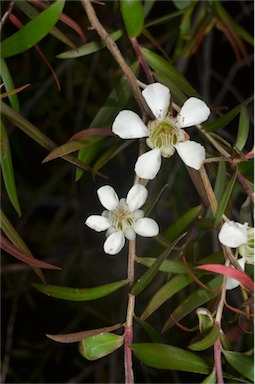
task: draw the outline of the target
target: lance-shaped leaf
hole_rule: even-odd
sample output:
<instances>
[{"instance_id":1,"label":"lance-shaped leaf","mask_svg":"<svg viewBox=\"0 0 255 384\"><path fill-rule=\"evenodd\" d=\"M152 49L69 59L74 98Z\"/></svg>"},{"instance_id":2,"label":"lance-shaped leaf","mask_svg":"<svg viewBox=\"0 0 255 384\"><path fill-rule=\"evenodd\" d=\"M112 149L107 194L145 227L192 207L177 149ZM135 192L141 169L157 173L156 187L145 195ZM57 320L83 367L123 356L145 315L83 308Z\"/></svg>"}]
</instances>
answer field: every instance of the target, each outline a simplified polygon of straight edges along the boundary
<instances>
[{"instance_id":1,"label":"lance-shaped leaf","mask_svg":"<svg viewBox=\"0 0 255 384\"><path fill-rule=\"evenodd\" d=\"M7 92L12 90L15 88L14 85L11 74L10 73L5 61L3 58L0 58L0 71L4 86ZM18 98L16 93L14 93L8 95L9 100L12 107L16 112L19 112L19 103Z\"/></svg>"},{"instance_id":2,"label":"lance-shaped leaf","mask_svg":"<svg viewBox=\"0 0 255 384\"><path fill-rule=\"evenodd\" d=\"M248 110L246 106L242 105L241 107L239 119L238 131L235 145L240 151L243 149L247 141L249 133L249 115Z\"/></svg>"},{"instance_id":3,"label":"lance-shaped leaf","mask_svg":"<svg viewBox=\"0 0 255 384\"><path fill-rule=\"evenodd\" d=\"M216 384L216 374L215 367L210 374L210 375L205 378L201 383L202 384Z\"/></svg>"},{"instance_id":4,"label":"lance-shaped leaf","mask_svg":"<svg viewBox=\"0 0 255 384\"><path fill-rule=\"evenodd\" d=\"M61 270L61 268L50 264L31 257L31 255L28 255L23 251L19 249L13 245L6 239L2 236L0 236L0 247L8 253L18 259L31 266L40 268L56 270Z\"/></svg>"},{"instance_id":5,"label":"lance-shaped leaf","mask_svg":"<svg viewBox=\"0 0 255 384\"><path fill-rule=\"evenodd\" d=\"M239 352L235 352L223 350L224 357L225 357L227 361L231 366L245 377L253 382L254 382L254 360L252 356L249 356Z\"/></svg>"},{"instance_id":6,"label":"lance-shaped leaf","mask_svg":"<svg viewBox=\"0 0 255 384\"><path fill-rule=\"evenodd\" d=\"M26 24L21 30L15 33L11 36L2 41L1 46L1 52L2 58L13 56L25 51L33 46L38 42L45 37L57 22L61 14L65 4L65 0L56 0L55 2L44 11L43 11L35 18L31 21Z\"/></svg>"},{"instance_id":7,"label":"lance-shaped leaf","mask_svg":"<svg viewBox=\"0 0 255 384\"><path fill-rule=\"evenodd\" d=\"M162 339L159 333L149 324L143 320L142 320L135 315L134 314L134 318L136 321L144 330L148 335L150 337L151 341L157 343L161 343L162 341Z\"/></svg>"},{"instance_id":8,"label":"lance-shaped leaf","mask_svg":"<svg viewBox=\"0 0 255 384\"><path fill-rule=\"evenodd\" d=\"M87 359L91 361L97 360L113 352L123 345L124 341L124 337L111 333L105 333L97 335L87 338L79 343L79 350L82 356Z\"/></svg>"},{"instance_id":9,"label":"lance-shaped leaf","mask_svg":"<svg viewBox=\"0 0 255 384\"><path fill-rule=\"evenodd\" d=\"M101 41L97 41L95 42L87 43L78 48L74 50L74 49L64 52L56 56L56 57L60 59L64 59L75 58L85 56L93 53L107 46L106 45L105 43ZM119 40L118 39L122 36L122 32L123 31L119 30L109 35L113 41Z\"/></svg>"},{"instance_id":10,"label":"lance-shaped leaf","mask_svg":"<svg viewBox=\"0 0 255 384\"><path fill-rule=\"evenodd\" d=\"M220 330L218 325L216 323L212 328L211 330L205 337L198 341L190 345L189 344L189 349L193 350L194 351L201 351L210 348L216 341L218 339Z\"/></svg>"},{"instance_id":11,"label":"lance-shaped leaf","mask_svg":"<svg viewBox=\"0 0 255 384\"><path fill-rule=\"evenodd\" d=\"M235 183L237 175L237 169L229 182L228 186L227 186L223 195L220 201L219 200L218 208L215 219L215 227L217 227L227 206L233 190Z\"/></svg>"},{"instance_id":12,"label":"lance-shaped leaf","mask_svg":"<svg viewBox=\"0 0 255 384\"><path fill-rule=\"evenodd\" d=\"M159 271L164 272L176 274L186 274L188 273L187 269L184 264L183 261L171 260L164 260L160 267L159 266ZM152 264L156 261L156 258L138 257L134 260L138 263L151 268ZM191 267L191 264L188 265Z\"/></svg>"},{"instance_id":13,"label":"lance-shaped leaf","mask_svg":"<svg viewBox=\"0 0 255 384\"><path fill-rule=\"evenodd\" d=\"M72 301L88 301L93 300L109 295L119 289L127 285L129 280L125 279L127 280L123 280L107 284L91 288L72 288L59 286L38 284L34 283L33 285L36 289L42 293L55 298Z\"/></svg>"},{"instance_id":14,"label":"lance-shaped leaf","mask_svg":"<svg viewBox=\"0 0 255 384\"><path fill-rule=\"evenodd\" d=\"M139 278L135 285L133 287L131 291L132 294L137 295L143 291L148 285L157 273L162 263L169 255L173 249L179 241L184 235L181 235L170 245L155 261L152 265L145 273L141 278Z\"/></svg>"},{"instance_id":15,"label":"lance-shaped leaf","mask_svg":"<svg viewBox=\"0 0 255 384\"><path fill-rule=\"evenodd\" d=\"M121 12L122 16L125 26L129 38L134 38L138 37L141 33L143 28L144 20L144 15L143 6L141 0L122 0L121 3Z\"/></svg>"},{"instance_id":16,"label":"lance-shaped leaf","mask_svg":"<svg viewBox=\"0 0 255 384\"><path fill-rule=\"evenodd\" d=\"M252 292L254 291L254 285L252 279L244 272L238 270L234 268L222 265L209 264L196 267L198 269L204 270L217 273L220 274L225 275L234 279L235 279L240 282L241 285L246 289Z\"/></svg>"},{"instance_id":17,"label":"lance-shaped leaf","mask_svg":"<svg viewBox=\"0 0 255 384\"><path fill-rule=\"evenodd\" d=\"M188 351L170 345L153 343L139 343L133 344L131 346L135 356L142 362L147 365L151 367L161 369L174 370L206 374L210 373L210 368L206 361L200 357Z\"/></svg>"},{"instance_id":18,"label":"lance-shaped leaf","mask_svg":"<svg viewBox=\"0 0 255 384\"><path fill-rule=\"evenodd\" d=\"M7 132L4 124L2 118L0 121L0 160L2 172L3 177L6 190L9 198L13 206L19 215L20 217L21 212L19 203L14 176L12 161L11 153L9 143Z\"/></svg>"},{"instance_id":19,"label":"lance-shaped leaf","mask_svg":"<svg viewBox=\"0 0 255 384\"><path fill-rule=\"evenodd\" d=\"M187 99L186 95L191 96L200 97L198 93L189 83L185 78L171 63L171 62L164 59L160 56L149 50L145 48L142 48L142 52L151 68L154 70L154 74L157 79L165 84L171 91L171 93L176 101L181 104Z\"/></svg>"},{"instance_id":20,"label":"lance-shaped leaf","mask_svg":"<svg viewBox=\"0 0 255 384\"><path fill-rule=\"evenodd\" d=\"M193 282L193 278L191 276L187 275L178 275L173 277L167 282L167 283L156 292L145 309L141 317L143 319L145 319L158 309L161 305L182 289Z\"/></svg>"},{"instance_id":21,"label":"lance-shaped leaf","mask_svg":"<svg viewBox=\"0 0 255 384\"><path fill-rule=\"evenodd\" d=\"M102 328L89 330L65 334L58 334L54 335L50 334L46 334L47 337L54 341L62 343L73 343L78 342L89 337L105 333L108 333L120 328L124 325L120 324L115 324L117 325Z\"/></svg>"},{"instance_id":22,"label":"lance-shaped leaf","mask_svg":"<svg viewBox=\"0 0 255 384\"><path fill-rule=\"evenodd\" d=\"M162 333L166 331L171 327L177 322L179 321L191 312L197 308L203 305L210 300L215 297L220 293L218 292L214 292L201 288L197 288L193 293L186 297L184 299L176 308L171 314L169 318L163 328ZM222 276L218 276L212 280L207 284L210 289L217 290L221 286L222 280Z\"/></svg>"}]
</instances>

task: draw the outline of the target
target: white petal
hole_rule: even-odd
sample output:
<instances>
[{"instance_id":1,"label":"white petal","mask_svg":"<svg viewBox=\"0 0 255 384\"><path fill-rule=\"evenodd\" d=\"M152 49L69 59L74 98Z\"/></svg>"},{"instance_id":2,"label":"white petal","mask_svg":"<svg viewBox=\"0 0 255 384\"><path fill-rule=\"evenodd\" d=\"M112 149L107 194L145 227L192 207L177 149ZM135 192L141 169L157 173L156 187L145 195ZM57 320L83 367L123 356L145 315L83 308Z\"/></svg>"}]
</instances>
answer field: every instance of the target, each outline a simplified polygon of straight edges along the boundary
<instances>
[{"instance_id":1,"label":"white petal","mask_svg":"<svg viewBox=\"0 0 255 384\"><path fill-rule=\"evenodd\" d=\"M197 170L200 168L206 156L205 153L205 148L200 144L193 141L189 141L182 142L176 145L175 148L177 151L183 162L188 166Z\"/></svg>"},{"instance_id":2,"label":"white petal","mask_svg":"<svg viewBox=\"0 0 255 384\"><path fill-rule=\"evenodd\" d=\"M177 118L177 120L181 125L182 128L189 127L197 124L201 124L203 122L207 120L210 114L210 110L204 101L201 100L194 97L191 97L184 103Z\"/></svg>"},{"instance_id":3,"label":"white petal","mask_svg":"<svg viewBox=\"0 0 255 384\"><path fill-rule=\"evenodd\" d=\"M248 225L247 223L243 224L243 225L237 222L231 221L229 222L225 222L222 227L219 233L218 237L220 242L224 245L233 248L235 248L246 243L248 239Z\"/></svg>"},{"instance_id":4,"label":"white petal","mask_svg":"<svg viewBox=\"0 0 255 384\"><path fill-rule=\"evenodd\" d=\"M141 118L134 112L129 110L123 110L118 114L113 123L112 127L112 131L121 138L124 139L130 139L137 138L148 137L148 131L146 126L143 122Z\"/></svg>"},{"instance_id":5,"label":"white petal","mask_svg":"<svg viewBox=\"0 0 255 384\"><path fill-rule=\"evenodd\" d=\"M235 288L239 286L240 284L241 283L237 280L229 277L227 279L226 286L226 290L230 290ZM245 264L245 259L244 257L237 260L237 261L241 268L244 270ZM233 267L232 265L231 267Z\"/></svg>"},{"instance_id":6,"label":"white petal","mask_svg":"<svg viewBox=\"0 0 255 384\"><path fill-rule=\"evenodd\" d=\"M160 168L161 164L161 154L159 149L155 148L156 149L150 150L151 151L145 153L139 157L135 165L135 171L137 175L141 178L146 179L154 179L158 172Z\"/></svg>"},{"instance_id":7,"label":"white petal","mask_svg":"<svg viewBox=\"0 0 255 384\"><path fill-rule=\"evenodd\" d=\"M129 240L135 240L136 236L136 234L134 230L132 229L134 228L129 228L125 231L124 232L124 236Z\"/></svg>"},{"instance_id":8,"label":"white petal","mask_svg":"<svg viewBox=\"0 0 255 384\"><path fill-rule=\"evenodd\" d=\"M150 218L140 218L142 219L139 219L133 224L133 228L136 233L141 236L148 237L152 237L158 235L159 231L159 229L158 225L155 220L154 220Z\"/></svg>"},{"instance_id":9,"label":"white petal","mask_svg":"<svg viewBox=\"0 0 255 384\"><path fill-rule=\"evenodd\" d=\"M144 186L140 184L136 184L130 189L127 195L126 203L127 203L129 210L133 212L143 206L146 200L148 195L148 191L147 190Z\"/></svg>"},{"instance_id":10,"label":"white petal","mask_svg":"<svg viewBox=\"0 0 255 384\"><path fill-rule=\"evenodd\" d=\"M106 230L111 226L111 224L106 217L101 216L97 215L92 215L88 217L85 223L87 226L96 231L99 232Z\"/></svg>"},{"instance_id":11,"label":"white petal","mask_svg":"<svg viewBox=\"0 0 255 384\"><path fill-rule=\"evenodd\" d=\"M122 232L118 231L111 234L106 240L104 244L104 249L105 253L112 255L115 255L121 251L121 250L124 246L125 242L125 238Z\"/></svg>"},{"instance_id":12,"label":"white petal","mask_svg":"<svg viewBox=\"0 0 255 384\"><path fill-rule=\"evenodd\" d=\"M142 94L147 104L153 113L156 118L160 119L164 119L167 113L168 107L169 109L170 99L170 90L165 86L159 83L155 83L148 85L142 92Z\"/></svg>"},{"instance_id":13,"label":"white petal","mask_svg":"<svg viewBox=\"0 0 255 384\"><path fill-rule=\"evenodd\" d=\"M98 196L101 203L106 209L111 211L117 208L119 204L119 200L118 196L115 191L111 186L107 185L106 186L100 187L97 191Z\"/></svg>"}]
</instances>

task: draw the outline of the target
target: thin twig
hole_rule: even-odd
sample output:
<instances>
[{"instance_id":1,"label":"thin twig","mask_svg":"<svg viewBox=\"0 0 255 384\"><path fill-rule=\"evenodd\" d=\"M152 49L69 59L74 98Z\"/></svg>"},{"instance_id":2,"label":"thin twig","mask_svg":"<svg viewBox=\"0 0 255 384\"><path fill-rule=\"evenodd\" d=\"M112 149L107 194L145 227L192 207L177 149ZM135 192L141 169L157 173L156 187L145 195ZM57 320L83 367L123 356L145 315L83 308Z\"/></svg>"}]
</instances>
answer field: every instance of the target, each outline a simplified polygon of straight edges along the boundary
<instances>
[{"instance_id":1,"label":"thin twig","mask_svg":"<svg viewBox=\"0 0 255 384\"><path fill-rule=\"evenodd\" d=\"M102 25L98 19L95 12L90 0L81 0L83 5L85 9L89 20L91 24L105 43L107 47L120 66L124 74L126 75L132 89L135 98L138 105L142 112L142 114L146 113L146 115L151 116L151 112L142 96L141 92L137 83L137 79L126 62L121 53L118 47L114 41L113 41L108 33Z\"/></svg>"}]
</instances>

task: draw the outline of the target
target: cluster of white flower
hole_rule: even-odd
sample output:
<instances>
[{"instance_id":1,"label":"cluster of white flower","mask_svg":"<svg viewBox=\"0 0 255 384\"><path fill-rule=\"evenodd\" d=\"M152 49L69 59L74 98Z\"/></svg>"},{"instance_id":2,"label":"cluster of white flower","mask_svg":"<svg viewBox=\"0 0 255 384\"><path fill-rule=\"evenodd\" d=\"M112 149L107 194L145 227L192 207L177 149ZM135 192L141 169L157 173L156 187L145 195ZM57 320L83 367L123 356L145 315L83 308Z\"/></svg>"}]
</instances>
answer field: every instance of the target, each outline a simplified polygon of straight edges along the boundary
<instances>
[{"instance_id":1,"label":"cluster of white flower","mask_svg":"<svg viewBox=\"0 0 255 384\"><path fill-rule=\"evenodd\" d=\"M200 124L208 119L210 110L203 100L193 97L189 98L176 116L172 116L170 105L171 96L168 88L158 82L147 86L142 92L143 96L155 119L145 124L135 112L128 110L121 111L114 120L111 130L122 139L146 138L146 142L150 150L138 157L135 166L135 172L140 179L153 180L160 170L161 162L161 156L168 158L172 156L176 150L183 162L189 167L199 170L205 158L205 148L199 143L189 140L189 135L182 129ZM101 216L97 215L89 216L85 223L89 227L99 232L106 230L106 240L104 244L104 250L107 254L114 255L120 252L125 243L125 238L134 241L136 234L147 237L156 236L159 232L158 224L152 218L144 218L144 212L140 209L144 204L147 198L148 192L146 188L140 184L136 184L129 191L126 198L120 200L112 187L108 185L99 188L97 192L100 202L106 209ZM242 224L231 221L224 223L219 234L219 241L224 245L238 249L238 253L242 256L238 261L243 270L245 263L254 263L254 235L253 228L248 228L248 224ZM227 278L227 289L232 289L240 284L237 280Z\"/></svg>"}]
</instances>

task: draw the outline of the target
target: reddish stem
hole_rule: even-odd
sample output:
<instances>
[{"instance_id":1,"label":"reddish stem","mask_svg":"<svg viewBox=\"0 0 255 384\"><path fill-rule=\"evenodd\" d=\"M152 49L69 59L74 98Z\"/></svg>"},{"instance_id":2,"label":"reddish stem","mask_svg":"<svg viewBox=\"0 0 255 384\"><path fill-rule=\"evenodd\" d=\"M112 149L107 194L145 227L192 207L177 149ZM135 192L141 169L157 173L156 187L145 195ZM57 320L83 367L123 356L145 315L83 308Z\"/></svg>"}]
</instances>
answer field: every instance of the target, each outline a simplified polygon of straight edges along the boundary
<instances>
[{"instance_id":1,"label":"reddish stem","mask_svg":"<svg viewBox=\"0 0 255 384\"><path fill-rule=\"evenodd\" d=\"M217 384L224 384L222 368L221 361L221 345L220 336L215 343L214 346L214 364L216 372L217 380Z\"/></svg>"}]
</instances>

